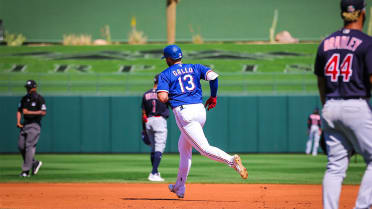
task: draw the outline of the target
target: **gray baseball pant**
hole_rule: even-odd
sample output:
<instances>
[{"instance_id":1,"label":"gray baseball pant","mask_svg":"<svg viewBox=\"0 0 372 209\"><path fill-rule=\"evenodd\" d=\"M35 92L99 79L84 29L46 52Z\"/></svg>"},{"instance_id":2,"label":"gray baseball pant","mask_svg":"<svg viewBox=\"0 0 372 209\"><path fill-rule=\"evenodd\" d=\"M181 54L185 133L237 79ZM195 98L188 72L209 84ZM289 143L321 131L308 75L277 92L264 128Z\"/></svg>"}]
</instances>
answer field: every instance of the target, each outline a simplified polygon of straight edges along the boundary
<instances>
[{"instance_id":1,"label":"gray baseball pant","mask_svg":"<svg viewBox=\"0 0 372 209\"><path fill-rule=\"evenodd\" d=\"M148 135L149 139L151 143L151 151L154 152L159 152L163 153L165 149L166 145L167 133L167 122L165 118L161 117L149 117L147 122L146 125L146 131Z\"/></svg>"},{"instance_id":2,"label":"gray baseball pant","mask_svg":"<svg viewBox=\"0 0 372 209\"><path fill-rule=\"evenodd\" d=\"M19 135L18 146L20 152L21 152L23 159L24 162L22 166L22 171L30 171L35 160L34 158L36 150L36 145L37 145L40 134L40 125L36 123L32 123L30 124L26 124L21 130Z\"/></svg>"},{"instance_id":3,"label":"gray baseball pant","mask_svg":"<svg viewBox=\"0 0 372 209\"><path fill-rule=\"evenodd\" d=\"M372 112L366 100L360 99L351 99L349 100L328 100L324 106L322 112L324 128L324 132L328 151L328 161L327 168L323 180L323 203L324 209L338 209L342 183L345 177L352 151L354 150L362 155L367 166L360 187L356 202L355 209L369 209L372 205Z\"/></svg>"}]
</instances>

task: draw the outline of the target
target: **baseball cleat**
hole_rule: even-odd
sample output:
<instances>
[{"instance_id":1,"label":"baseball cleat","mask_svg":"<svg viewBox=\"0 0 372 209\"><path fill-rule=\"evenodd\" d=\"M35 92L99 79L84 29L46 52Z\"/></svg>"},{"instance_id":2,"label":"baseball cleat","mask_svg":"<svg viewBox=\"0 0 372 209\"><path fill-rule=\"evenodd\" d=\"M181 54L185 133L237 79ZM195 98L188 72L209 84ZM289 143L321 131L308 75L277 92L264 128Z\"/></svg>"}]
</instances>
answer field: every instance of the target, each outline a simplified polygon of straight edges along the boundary
<instances>
[{"instance_id":1,"label":"baseball cleat","mask_svg":"<svg viewBox=\"0 0 372 209\"><path fill-rule=\"evenodd\" d=\"M168 187L171 193L172 192L176 194L178 198L184 198L184 193L180 193L175 191L175 185L171 184L169 184Z\"/></svg>"},{"instance_id":2,"label":"baseball cleat","mask_svg":"<svg viewBox=\"0 0 372 209\"><path fill-rule=\"evenodd\" d=\"M18 175L21 177L30 177L29 172L30 171L22 171L21 174Z\"/></svg>"},{"instance_id":3,"label":"baseball cleat","mask_svg":"<svg viewBox=\"0 0 372 209\"><path fill-rule=\"evenodd\" d=\"M161 178L160 173L156 173L154 174L150 173L148 179L149 181L160 182L165 181L163 180L165 179Z\"/></svg>"},{"instance_id":4,"label":"baseball cleat","mask_svg":"<svg viewBox=\"0 0 372 209\"><path fill-rule=\"evenodd\" d=\"M240 175L243 179L247 179L248 175L247 169L244 167L241 161L241 159L239 155L234 155L233 158L233 167Z\"/></svg>"},{"instance_id":5,"label":"baseball cleat","mask_svg":"<svg viewBox=\"0 0 372 209\"><path fill-rule=\"evenodd\" d=\"M42 161L36 161L33 166L32 171L32 175L36 175L37 174L39 170L42 165Z\"/></svg>"}]
</instances>

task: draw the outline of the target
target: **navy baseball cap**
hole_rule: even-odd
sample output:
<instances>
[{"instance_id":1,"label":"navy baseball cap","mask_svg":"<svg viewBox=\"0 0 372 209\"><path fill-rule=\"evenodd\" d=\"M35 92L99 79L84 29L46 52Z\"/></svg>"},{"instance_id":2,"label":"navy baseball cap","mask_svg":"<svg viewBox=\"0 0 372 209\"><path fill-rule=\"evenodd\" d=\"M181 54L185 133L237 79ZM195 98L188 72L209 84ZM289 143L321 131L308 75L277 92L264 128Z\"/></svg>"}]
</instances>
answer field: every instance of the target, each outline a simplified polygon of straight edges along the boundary
<instances>
[{"instance_id":1,"label":"navy baseball cap","mask_svg":"<svg viewBox=\"0 0 372 209\"><path fill-rule=\"evenodd\" d=\"M358 10L362 10L365 9L366 5L366 4L365 0L341 0L340 7L341 5L341 11L344 12L349 12L347 13L353 12Z\"/></svg>"},{"instance_id":2,"label":"navy baseball cap","mask_svg":"<svg viewBox=\"0 0 372 209\"><path fill-rule=\"evenodd\" d=\"M168 58L170 58L174 60L181 59L183 56L181 49L176 45L168 45L168 46L164 48L163 52L163 56L162 59L170 57Z\"/></svg>"},{"instance_id":3,"label":"navy baseball cap","mask_svg":"<svg viewBox=\"0 0 372 209\"><path fill-rule=\"evenodd\" d=\"M33 80L27 80L25 86L23 86L29 89L34 88L38 87L37 86L37 85L35 81Z\"/></svg>"}]
</instances>

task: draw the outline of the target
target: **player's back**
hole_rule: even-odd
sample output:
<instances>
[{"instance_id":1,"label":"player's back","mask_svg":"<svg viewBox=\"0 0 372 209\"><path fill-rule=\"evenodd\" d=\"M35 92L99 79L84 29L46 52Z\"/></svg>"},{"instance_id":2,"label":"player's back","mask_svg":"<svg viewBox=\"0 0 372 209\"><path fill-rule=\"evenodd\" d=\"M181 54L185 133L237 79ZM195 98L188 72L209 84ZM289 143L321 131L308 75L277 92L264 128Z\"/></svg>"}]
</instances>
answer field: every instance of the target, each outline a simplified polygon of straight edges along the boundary
<instances>
[{"instance_id":1,"label":"player's back","mask_svg":"<svg viewBox=\"0 0 372 209\"><path fill-rule=\"evenodd\" d=\"M372 60L372 53L368 53L370 47L372 47L372 38L358 30L343 29L332 34L322 41L319 47L315 65L315 74L326 78L326 97L331 98L359 98L370 97L370 84L369 80L368 71L371 71L371 66L368 62L368 59Z\"/></svg>"},{"instance_id":2,"label":"player's back","mask_svg":"<svg viewBox=\"0 0 372 209\"><path fill-rule=\"evenodd\" d=\"M318 125L320 121L320 115L318 114L311 114L309 117L310 122L311 120L311 125Z\"/></svg>"},{"instance_id":3,"label":"player's back","mask_svg":"<svg viewBox=\"0 0 372 209\"><path fill-rule=\"evenodd\" d=\"M170 103L172 107L176 107L185 104L193 104L202 103L202 90L200 82L200 79L205 79L206 74L210 70L208 67L198 64L183 64L175 64L171 66L162 72L159 77L159 82L157 91L167 91L170 99Z\"/></svg>"}]
</instances>

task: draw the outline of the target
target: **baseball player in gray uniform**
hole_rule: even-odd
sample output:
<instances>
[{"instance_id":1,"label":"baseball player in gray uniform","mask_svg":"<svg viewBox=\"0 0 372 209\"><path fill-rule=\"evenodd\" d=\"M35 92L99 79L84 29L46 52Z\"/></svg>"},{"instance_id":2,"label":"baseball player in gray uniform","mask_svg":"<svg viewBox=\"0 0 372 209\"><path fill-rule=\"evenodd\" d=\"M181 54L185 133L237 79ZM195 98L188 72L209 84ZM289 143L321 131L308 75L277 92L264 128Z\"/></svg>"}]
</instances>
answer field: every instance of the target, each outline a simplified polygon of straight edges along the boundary
<instances>
[{"instance_id":1,"label":"baseball player in gray uniform","mask_svg":"<svg viewBox=\"0 0 372 209\"><path fill-rule=\"evenodd\" d=\"M307 142L306 145L306 154L310 154L311 152L311 148L313 148L312 151L312 155L315 156L318 154L319 140L320 140L321 132L321 117L320 117L318 108L315 108L315 109L312 114L309 115L307 125L308 123L308 133L309 137Z\"/></svg>"},{"instance_id":2,"label":"baseball player in gray uniform","mask_svg":"<svg viewBox=\"0 0 372 209\"><path fill-rule=\"evenodd\" d=\"M46 115L46 107L44 98L36 92L37 86L35 80L27 80L25 87L27 89L27 93L21 100L18 106L17 117L17 127L20 128L20 132L19 136L18 147L22 155L23 159L22 171L20 175L22 177L28 177L37 174L39 170L42 165L42 161L35 160L34 155L35 157L36 147L40 135L41 125L41 121L42 117ZM23 123L20 122L23 114Z\"/></svg>"},{"instance_id":3,"label":"baseball player in gray uniform","mask_svg":"<svg viewBox=\"0 0 372 209\"><path fill-rule=\"evenodd\" d=\"M372 113L368 101L371 95L372 71L372 38L362 32L366 14L364 0L341 0L341 16L344 21L344 27L330 35L322 41L318 49L315 65L315 73L318 79L318 85L321 101L323 105L322 115L323 119L322 124L328 152L328 162L326 171L323 180L323 203L324 209L337 209L339 204L339 199L343 180L345 177L351 155L355 151L362 155L366 164L366 169L362 179L358 195L356 202L355 209L369 209L372 205Z\"/></svg>"},{"instance_id":4,"label":"baseball player in gray uniform","mask_svg":"<svg viewBox=\"0 0 372 209\"><path fill-rule=\"evenodd\" d=\"M153 88L144 93L142 101L142 120L145 125L146 132L150 142L151 150L151 156L152 170L148 176L148 180L153 181L164 181L159 172L158 173L158 168L164 151L166 146L167 134L167 122L166 120L169 116L169 112L168 103L162 103L158 100L156 91L158 83L158 74L154 78L154 84Z\"/></svg>"}]
</instances>

